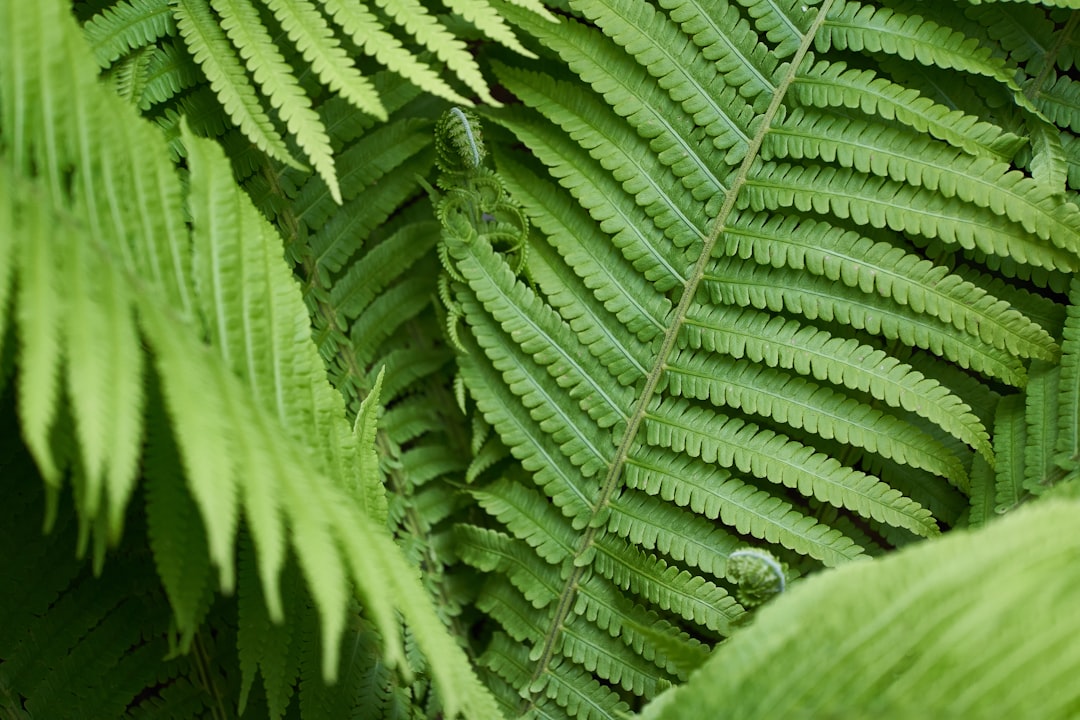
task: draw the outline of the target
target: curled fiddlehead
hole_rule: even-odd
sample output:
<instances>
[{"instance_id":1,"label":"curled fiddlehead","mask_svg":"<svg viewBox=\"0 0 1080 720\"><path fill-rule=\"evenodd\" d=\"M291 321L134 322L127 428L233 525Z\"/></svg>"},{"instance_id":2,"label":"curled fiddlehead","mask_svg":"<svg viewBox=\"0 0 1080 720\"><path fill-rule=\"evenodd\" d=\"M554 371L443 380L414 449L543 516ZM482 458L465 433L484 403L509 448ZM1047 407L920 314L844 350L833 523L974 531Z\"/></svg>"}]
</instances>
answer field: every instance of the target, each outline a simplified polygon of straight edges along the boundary
<instances>
[{"instance_id":1,"label":"curled fiddlehead","mask_svg":"<svg viewBox=\"0 0 1080 720\"><path fill-rule=\"evenodd\" d=\"M740 603L747 607L757 606L786 590L786 574L784 566L768 551L749 548L734 551L728 557L728 574L738 585L736 596Z\"/></svg>"},{"instance_id":2,"label":"curled fiddlehead","mask_svg":"<svg viewBox=\"0 0 1080 720\"><path fill-rule=\"evenodd\" d=\"M522 272L525 265L529 225L526 216L510 198L501 179L494 171L482 164L487 154L476 113L456 107L444 113L436 125L436 148L437 164L441 172L437 185L445 192L438 203L437 212L443 227L444 242L440 246L440 256L447 271L452 278L460 280L452 263L454 248L469 244L481 235L497 251L502 253L516 273Z\"/></svg>"},{"instance_id":3,"label":"curled fiddlehead","mask_svg":"<svg viewBox=\"0 0 1080 720\"><path fill-rule=\"evenodd\" d=\"M458 324L464 313L454 297L451 284L467 282L455 265L468 247L480 238L504 257L514 273L519 274L524 271L527 253L528 221L521 209L511 200L502 181L494 171L482 164L486 156L480 124L475 113L455 107L444 113L436 125L436 162L441 172L437 182L443 193L432 192L438 217L441 223L443 242L439 243L438 252L445 271L439 282L439 294L447 312L447 332L450 342L460 350L465 351L458 337Z\"/></svg>"}]
</instances>

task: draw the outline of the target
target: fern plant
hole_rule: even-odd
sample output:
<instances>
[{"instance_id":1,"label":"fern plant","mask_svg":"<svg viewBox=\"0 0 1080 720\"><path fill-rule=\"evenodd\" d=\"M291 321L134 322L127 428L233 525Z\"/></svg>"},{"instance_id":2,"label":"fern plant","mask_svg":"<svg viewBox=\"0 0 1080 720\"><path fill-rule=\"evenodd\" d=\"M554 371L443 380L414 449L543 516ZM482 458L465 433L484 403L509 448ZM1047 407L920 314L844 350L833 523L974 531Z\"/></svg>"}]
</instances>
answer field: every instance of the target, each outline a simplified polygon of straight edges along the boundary
<instances>
[{"instance_id":1,"label":"fern plant","mask_svg":"<svg viewBox=\"0 0 1080 720\"><path fill-rule=\"evenodd\" d=\"M140 480L154 490L147 498L150 544L176 623L178 651L188 651L215 588L239 594L240 713L257 673L261 674L271 715L282 716L294 689L289 669L289 627L280 625L304 600L305 587L319 616L321 678L334 680L350 597L359 598L391 665L406 663L398 613L411 625L448 716L464 710L485 715L492 704L458 646L445 631L414 572L384 529L386 503L371 449L376 394L349 424L341 395L330 386L310 333L309 318L276 234L235 183L220 146L182 130L187 170L183 183L169 159L164 137L98 81L79 27L60 2L25 8L5 2L0 42L6 50L0 68L3 170L0 174L0 236L5 245L4 307L14 305L13 342L4 346L16 369L14 392L23 436L45 483L46 528L60 517L62 493L69 484L78 518L78 552L92 554L96 571L102 570L107 544L119 542L130 500ZM254 549L235 559L240 515ZM147 382L161 395L161 411L149 413ZM14 698L42 689L14 684ZM173 442L171 464L156 454ZM7 645L5 671L16 652ZM47 593L43 610L56 611ZM140 463L144 435L150 445ZM99 621L90 609L85 622Z\"/></svg>"},{"instance_id":2,"label":"fern plant","mask_svg":"<svg viewBox=\"0 0 1080 720\"><path fill-rule=\"evenodd\" d=\"M206 82L230 121L251 144L274 159L301 169L298 156L311 165L339 204L343 198L326 119L316 110L314 96L329 91L356 110L383 121L388 117L384 93L354 58L364 55L430 93L461 103L470 102L464 91L492 104L496 102L461 36L441 22L425 5L415 0L380 0L370 4L341 0L119 0L87 15L86 30L100 65L115 78L119 89L145 110L178 105L186 111L207 108L207 94L198 92ZM487 0L452 0L446 5L484 36L529 55L502 18ZM547 18L547 12L534 0L518 3ZM444 66L465 91L440 76ZM406 34L410 45L404 44L399 34Z\"/></svg>"},{"instance_id":3,"label":"fern plant","mask_svg":"<svg viewBox=\"0 0 1080 720\"><path fill-rule=\"evenodd\" d=\"M0 358L5 556L0 571L21 589L0 600L0 705L6 717L190 717L621 717L633 710L678 714L682 697L734 711L750 704L691 687L672 695L665 689L732 663L799 611L787 594L820 570L866 618L856 577L864 571L906 582L905 561L830 569L914 543L935 562L955 555L939 533L988 523L992 547L1035 537L1030 525L991 520L1067 484L1077 471L1077 186L1073 12L1039 3L615 0L426 3L400 0L96 0L23 4L0 1L0 253ZM980 576L953 592L936 620L971 604L988 581ZM928 675L902 661L895 667L914 688ZM1026 574L1035 583L1071 574Z\"/></svg>"},{"instance_id":4,"label":"fern plant","mask_svg":"<svg viewBox=\"0 0 1080 720\"><path fill-rule=\"evenodd\" d=\"M1076 670L1078 659L1068 626L1076 620L1073 609L1078 587L1072 558L1078 537L1073 530L1077 509L1075 499L1032 507L981 532L962 531L941 540L905 550L878 563L857 563L811 580L761 614L760 621L718 652L688 684L658 699L641 717L650 719L725 716L745 718L809 717L918 717L926 712L964 718L993 718L1008 715L1065 718L1076 715L1080 702L1075 684L1058 681ZM813 617L811 622L792 623L793 617ZM988 643L989 632L1000 638Z\"/></svg>"},{"instance_id":5,"label":"fern plant","mask_svg":"<svg viewBox=\"0 0 1080 720\"><path fill-rule=\"evenodd\" d=\"M532 69L493 60L497 76L524 104L482 114L524 143L536 161L509 147L497 155L498 176L476 165L478 127L460 110L440 139L458 159L444 163L443 251L460 373L477 410L519 462L472 491L489 519L458 528L462 560L491 575L475 602L499 627L479 658L510 716L615 717L686 677L712 642L731 634L743 617L730 557L745 545L769 548L799 571L838 564L964 524L973 472L1009 461L1007 450L995 457L989 434L1010 432L991 419L998 394L1036 382L1059 357L1059 341L1031 310L1056 300L1079 263L1080 213L1071 196L1059 131L1008 53L948 25L896 8L849 2L619 2L579 0L556 27L507 11L537 42L545 63ZM997 482L998 507L1011 506L1003 482Z\"/></svg>"}]
</instances>

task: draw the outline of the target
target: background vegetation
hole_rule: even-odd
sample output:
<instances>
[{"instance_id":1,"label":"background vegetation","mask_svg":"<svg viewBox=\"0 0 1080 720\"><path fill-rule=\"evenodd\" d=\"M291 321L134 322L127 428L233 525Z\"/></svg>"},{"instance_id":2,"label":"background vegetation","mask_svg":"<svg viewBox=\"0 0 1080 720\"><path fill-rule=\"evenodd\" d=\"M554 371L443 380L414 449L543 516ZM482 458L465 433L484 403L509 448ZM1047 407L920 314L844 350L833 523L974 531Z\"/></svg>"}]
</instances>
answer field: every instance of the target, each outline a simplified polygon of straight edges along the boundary
<instances>
[{"instance_id":1,"label":"background vegetation","mask_svg":"<svg viewBox=\"0 0 1080 720\"><path fill-rule=\"evenodd\" d=\"M0 400L2 406L0 705L6 718L359 717L842 717L926 715L1074 717L1080 709L1077 668L1076 476L1080 463L1080 285L1077 15L1071 3L694 1L310 0L0 0Z\"/></svg>"}]
</instances>

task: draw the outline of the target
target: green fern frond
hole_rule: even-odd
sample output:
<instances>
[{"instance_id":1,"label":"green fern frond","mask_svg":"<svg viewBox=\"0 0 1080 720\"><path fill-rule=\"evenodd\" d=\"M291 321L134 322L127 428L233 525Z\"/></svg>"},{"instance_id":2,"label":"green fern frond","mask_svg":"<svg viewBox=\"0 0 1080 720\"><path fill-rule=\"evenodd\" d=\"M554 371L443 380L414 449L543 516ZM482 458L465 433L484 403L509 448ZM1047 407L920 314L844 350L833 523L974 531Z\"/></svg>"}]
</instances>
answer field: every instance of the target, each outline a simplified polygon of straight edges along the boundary
<instances>
[{"instance_id":1,"label":"green fern frond","mask_svg":"<svg viewBox=\"0 0 1080 720\"><path fill-rule=\"evenodd\" d=\"M1013 259L1030 265L1072 272L1078 265L1072 241L1063 238L1061 242L1070 244L1066 249L1050 248L1034 239L1024 229L977 205L963 205L963 214L950 214L946 196L884 178L869 177L828 166L782 164L765 164L761 178L748 182L745 206L755 211L792 208L802 212L829 214L864 225L920 235L928 239Z\"/></svg>"},{"instance_id":2,"label":"green fern frond","mask_svg":"<svg viewBox=\"0 0 1080 720\"><path fill-rule=\"evenodd\" d=\"M806 274L798 274L782 269L737 263L734 259L725 258L715 262L703 278L707 289L716 302L778 313L782 311L799 314L811 321L819 319L848 326L930 351L960 365L999 379L1011 385L1024 386L1026 374L1021 360L1004 349L998 349L942 321L913 312L910 307L883 300L879 296L841 288L824 278Z\"/></svg>"},{"instance_id":3,"label":"green fern frond","mask_svg":"<svg viewBox=\"0 0 1080 720\"><path fill-rule=\"evenodd\" d=\"M335 36L332 28L314 4L292 0L267 0L268 7L319 78L326 86L356 107L364 109L381 120L386 120L386 110L370 80L364 78L351 62Z\"/></svg>"},{"instance_id":4,"label":"green fern frond","mask_svg":"<svg viewBox=\"0 0 1080 720\"><path fill-rule=\"evenodd\" d=\"M650 3L580 0L556 29L509 8L506 13L585 84L566 80L566 71L492 64L498 77L526 106L482 113L526 145L534 159L494 143L498 177L482 166L477 121L461 112L451 127L472 137L458 164L444 163L438 207L443 224L441 297L452 320L459 371L478 412L529 476L506 473L472 492L492 518L458 527L463 561L495 576L475 604L528 650L529 663L493 640L482 662L527 698L514 711L526 714L566 695L545 690L563 668L574 667L581 698L592 680L610 684L593 649L565 654L563 646L592 647L576 626L591 619L584 578L602 578L634 593L636 602L711 639L726 626L694 614L689 597L666 583L686 571L685 588L728 587L728 556L744 538L756 538L803 571L902 545L964 521L973 449L981 472L994 457L988 429L999 381L1023 388L1031 359L1052 364L1058 357L1054 303L1026 298L1015 277L1053 286L1078 266L1077 209L1064 193L1066 154L984 32L955 12L957 28L883 9L840 2ZM1008 110L982 110L978 93L956 85L961 109L926 89L945 76L970 77L979 89L994 88ZM520 203L533 229L525 262L490 208ZM725 552L704 549L713 529ZM629 701L639 688L609 684ZM568 715L612 711L574 706ZM981 276L955 266L974 261Z\"/></svg>"},{"instance_id":5,"label":"green fern frond","mask_svg":"<svg viewBox=\"0 0 1080 720\"><path fill-rule=\"evenodd\" d=\"M438 265L433 253L439 230L428 209L415 201L432 163L431 102L403 81L381 72L374 79L393 119L385 126L357 116L345 102L332 99L320 107L337 153L345 205L336 205L317 176L289 170L281 176L254 175L245 183L278 225L302 283L315 339L330 376L352 414L369 402L378 376L383 376L379 402L387 411L374 436L379 453L379 477L385 488L387 507L386 520L411 563L423 569L422 583L436 601L441 619L457 632L466 632L458 616L470 593L467 585L455 581L447 566L454 554L448 544L449 527L466 508L468 496L454 489L466 471L470 438L454 424L459 413L446 378L453 357L438 337L440 320L435 310ZM390 713L403 704L437 707L441 701L421 667L414 664L416 681L403 683L390 671L371 678L380 711Z\"/></svg>"},{"instance_id":6,"label":"green fern frond","mask_svg":"<svg viewBox=\"0 0 1080 720\"><path fill-rule=\"evenodd\" d=\"M183 91L196 87L199 82L199 71L191 57L176 43L169 43L153 49L147 58L143 72L141 91L131 97L140 109L146 111L153 107L164 103L177 96Z\"/></svg>"},{"instance_id":7,"label":"green fern frond","mask_svg":"<svg viewBox=\"0 0 1080 720\"><path fill-rule=\"evenodd\" d=\"M1022 346L1032 355L1056 352L1051 336L1024 314L1010 310L1007 304L979 286L964 280L947 269L889 243L875 242L839 227L833 227L811 220L799 222L751 216L728 230L726 254L754 260L760 264L806 271L866 292L894 299L914 310L950 322L958 329L978 335L984 342L1015 352ZM1010 292L1006 285L999 292Z\"/></svg>"},{"instance_id":8,"label":"green fern frond","mask_svg":"<svg viewBox=\"0 0 1080 720\"><path fill-rule=\"evenodd\" d=\"M1080 208L1046 192L1046 186L1057 187L1056 181L1042 186L1004 163L996 163L986 158L974 158L957 149L948 149L935 142L911 133L797 111L772 128L762 149L764 159L821 160L865 173L932 190L947 198L955 196L978 207L991 209L998 215L1003 215L1043 240L1054 238L1054 242L1075 253L1079 246Z\"/></svg>"},{"instance_id":9,"label":"green fern frond","mask_svg":"<svg viewBox=\"0 0 1080 720\"><path fill-rule=\"evenodd\" d=\"M170 604L178 634L176 645L179 653L187 653L212 599L213 583L209 550L201 514L185 485L178 450L166 427L160 397L152 396L155 422L148 428L148 440L144 459L146 482L146 514L149 540L156 566Z\"/></svg>"},{"instance_id":10,"label":"green fern frond","mask_svg":"<svg viewBox=\"0 0 1080 720\"><path fill-rule=\"evenodd\" d=\"M378 464L378 456L375 450L377 415L379 411L379 400L384 375L384 371L380 370L373 387L362 403L354 424L353 431L359 454L357 465L357 495L364 498L364 510L375 520L385 523L387 519L387 501L385 491L381 481Z\"/></svg>"},{"instance_id":11,"label":"green fern frond","mask_svg":"<svg viewBox=\"0 0 1080 720\"><path fill-rule=\"evenodd\" d=\"M1070 290L1069 303L1063 333L1061 370L1059 379L1058 432L1056 446L1058 464L1067 471L1073 471L1080 460L1080 354L1078 326L1080 315L1080 285L1074 279Z\"/></svg>"},{"instance_id":12,"label":"green fern frond","mask_svg":"<svg viewBox=\"0 0 1080 720\"><path fill-rule=\"evenodd\" d=\"M1033 92L1033 101L1037 103L1041 111L1055 124L1069 128L1075 132L1080 131L1080 85L1065 75L1057 76L1052 74Z\"/></svg>"},{"instance_id":13,"label":"green fern frond","mask_svg":"<svg viewBox=\"0 0 1080 720\"><path fill-rule=\"evenodd\" d=\"M792 84L791 93L803 106L847 108L901 123L920 133L927 133L975 156L998 161L1009 161L1024 143L1024 139L978 117L936 103L913 88L903 86L868 70L848 67L847 63L820 61L798 76Z\"/></svg>"},{"instance_id":14,"label":"green fern frond","mask_svg":"<svg viewBox=\"0 0 1080 720\"><path fill-rule=\"evenodd\" d=\"M934 422L987 455L991 453L987 432L980 421L961 400L936 381L881 351L791 320L758 312L752 309L738 309L725 306L713 306L694 311L701 314L689 315L683 329L685 341L689 346L786 369L872 395L892 407L911 411Z\"/></svg>"},{"instance_id":15,"label":"green fern frond","mask_svg":"<svg viewBox=\"0 0 1080 720\"><path fill-rule=\"evenodd\" d=\"M341 159L334 157L328 140L329 130L315 109L322 86L355 111L386 121L387 102L373 78L364 75L352 55L364 53L424 90L467 105L469 93L495 105L480 68L461 38L422 3L412 0L375 3L376 8L342 0L270 0L264 13L248 0L115 0L89 19L85 27L102 66L117 74L143 53L167 46L171 37L183 43L200 72L197 82L208 82L220 104L215 121L233 123L247 140L276 161L299 168L300 164L291 153L292 142L319 174L336 203L342 201L336 169ZM497 43L532 57L487 0L457 0L452 9ZM175 95L177 88L193 87L186 67L184 80L161 78L150 96L135 100L144 108ZM521 4L538 18L554 19L536 2ZM435 55L436 65L420 59L425 50ZM395 33L401 29L413 43L407 46ZM442 67L449 69L452 79L442 79ZM458 80L467 87L468 93L462 93ZM313 83L304 77L310 71Z\"/></svg>"},{"instance_id":16,"label":"green fern frond","mask_svg":"<svg viewBox=\"0 0 1080 720\"><path fill-rule=\"evenodd\" d=\"M957 484L966 484L966 474L958 458L953 457L936 441L905 422L867 406L854 399L802 379L745 362L676 352L670 357L665 378L670 393L689 399L708 400L714 404L773 419L843 443L865 448L901 463L929 470Z\"/></svg>"},{"instance_id":17,"label":"green fern frond","mask_svg":"<svg viewBox=\"0 0 1080 720\"><path fill-rule=\"evenodd\" d=\"M846 507L866 516L907 528L920 534L935 534L937 529L928 512L915 503L860 472L840 466L835 460L814 454L812 449L767 430L682 402L668 402L653 407L643 416L642 431L650 444L699 457L706 463L714 463L794 488L838 507Z\"/></svg>"},{"instance_id":18,"label":"green fern frond","mask_svg":"<svg viewBox=\"0 0 1080 720\"><path fill-rule=\"evenodd\" d=\"M334 168L329 139L307 96L261 21L257 9L246 0L211 0L211 5L220 17L220 26L234 46L241 50L237 54L244 59L248 71L316 170L325 181L333 198L340 204L341 194ZM298 24L295 20L285 28L296 28ZM207 49L221 52L222 48L218 45Z\"/></svg>"},{"instance_id":19,"label":"green fern frond","mask_svg":"<svg viewBox=\"0 0 1080 720\"><path fill-rule=\"evenodd\" d=\"M1059 389L1060 367L1038 362L1032 366L1031 379L1026 390L1025 413L1027 443L1024 462L1025 476L1023 485L1026 493L1035 496L1042 494L1063 475L1057 465L1056 458L1060 398Z\"/></svg>"},{"instance_id":20,"label":"green fern frond","mask_svg":"<svg viewBox=\"0 0 1080 720\"><path fill-rule=\"evenodd\" d=\"M281 136L259 101L254 87L248 78L241 63L231 48L222 27L218 24L205 0L172 0L178 29L195 60L202 69L232 122L263 151L290 166L301 167L290 155Z\"/></svg>"},{"instance_id":21,"label":"green fern frond","mask_svg":"<svg viewBox=\"0 0 1080 720\"><path fill-rule=\"evenodd\" d=\"M653 449L628 460L626 468L626 485L680 506L687 507L709 519L719 519L742 534L776 543L819 560L827 565L835 565L859 556L864 551L848 537L795 508L792 504L735 477L695 460L680 458L674 460Z\"/></svg>"},{"instance_id":22,"label":"green fern frond","mask_svg":"<svg viewBox=\"0 0 1080 720\"><path fill-rule=\"evenodd\" d=\"M118 474L135 472L113 448L138 447L143 427L141 392L113 381L108 363L89 361L59 373L60 360L82 346L68 314L79 294L81 324L112 339L112 359L130 374L123 382L142 385L141 359L149 348L190 494L202 517L209 555L225 591L234 587L234 540L241 510L255 546L255 563L267 618L280 623L286 604L279 591L279 575L290 550L321 617L323 670L329 679L334 673L348 595L360 591L366 610L381 630L389 662L404 662L397 612L416 630L420 648L440 661L431 665L447 714L470 710L483 714L494 707L455 642L445 632L420 584L384 530L370 521L347 491L356 469L355 448L341 398L326 382L299 289L281 257L280 239L236 186L221 148L184 130L190 181L185 187L168 161L163 138L95 78L90 54L71 18L54 3L41 3L32 12L6 5L0 42L17 61L0 63L4 154L5 222L14 226L18 320L17 387L30 404L20 414L35 455L55 491L70 463L84 538L92 530L98 568L133 487L133 475L104 480L106 503L102 499L101 465ZM78 426L97 414L93 390L81 395L74 429L68 429L56 406L75 379L89 388L120 387L109 412L116 427L104 438ZM54 319L43 314L30 326L28 300L59 309ZM40 65L25 61L32 47L49 48L54 61ZM61 93L75 111L65 116L49 111ZM54 352L51 360L31 369L35 348ZM53 430L71 434L69 446L52 444ZM45 239L45 224L72 229ZM186 230L181 198L190 208L191 231ZM25 127L31 132L7 135L8 127ZM280 693L270 704L283 711ZM25 126L28 116L46 120Z\"/></svg>"},{"instance_id":23,"label":"green fern frond","mask_svg":"<svg viewBox=\"0 0 1080 720\"><path fill-rule=\"evenodd\" d=\"M392 71L409 80L425 91L444 98L452 102L467 103L466 99L449 85L436 70L424 63L405 47L380 21L368 8L342 0L324 0L325 10L353 41L355 45Z\"/></svg>"},{"instance_id":24,"label":"green fern frond","mask_svg":"<svg viewBox=\"0 0 1080 720\"><path fill-rule=\"evenodd\" d=\"M987 77L1006 87L1019 107L1037 113L1035 108L1024 94L1007 65L974 39L916 15L910 15L845 0L835 4L815 41L819 50L831 48L894 54L906 60L913 60L924 65L947 70L957 70Z\"/></svg>"},{"instance_id":25,"label":"green fern frond","mask_svg":"<svg viewBox=\"0 0 1080 720\"><path fill-rule=\"evenodd\" d=\"M168 0L124 0L107 8L84 25L84 32L102 68L106 67L131 50L151 45L159 39L176 34L176 25Z\"/></svg>"},{"instance_id":26,"label":"green fern frond","mask_svg":"<svg viewBox=\"0 0 1080 720\"><path fill-rule=\"evenodd\" d=\"M647 550L657 550L675 560L700 569L718 578L726 577L726 558L739 542L734 535L706 520L701 516L662 502L654 497L627 489L616 499L612 501L612 511L608 521L608 530Z\"/></svg>"},{"instance_id":27,"label":"green fern frond","mask_svg":"<svg viewBox=\"0 0 1080 720\"><path fill-rule=\"evenodd\" d=\"M984 525L996 516L995 475L994 469L981 457L976 457L973 462L970 474L971 482L970 508L967 522L970 527L977 528Z\"/></svg>"},{"instance_id":28,"label":"green fern frond","mask_svg":"<svg viewBox=\"0 0 1080 720\"><path fill-rule=\"evenodd\" d=\"M1075 686L1052 681L1080 662L1067 630L1076 598L1075 537L1071 530L1078 510L1074 501L1063 500L1034 507L980 531L957 532L939 542L925 543L874 563L857 563L804 583L763 609L756 623L714 655L688 685L665 694L640 715L651 720L714 716L725 713L747 718L770 718L806 714L818 717L845 713L852 707L890 717L917 716L929 706L948 716L981 717L1034 712L1045 718L1069 718L1080 700ZM1032 678L1031 682L1000 683L986 680L972 684L970 669L981 678ZM975 627L1005 628L1002 642L991 641ZM1032 611L1025 627L1014 627L1007 619ZM810 629L790 620L799 616L816 618ZM895 619L882 623L884 613ZM1030 588L1040 588L1034 599Z\"/></svg>"},{"instance_id":29,"label":"green fern frond","mask_svg":"<svg viewBox=\"0 0 1080 720\"><path fill-rule=\"evenodd\" d=\"M1023 396L1014 394L1003 398L998 407L995 423L996 479L995 484L996 512L1005 513L1018 505L1024 492L1023 487L1025 475L1025 448L1027 441L1027 429L1025 425Z\"/></svg>"}]
</instances>

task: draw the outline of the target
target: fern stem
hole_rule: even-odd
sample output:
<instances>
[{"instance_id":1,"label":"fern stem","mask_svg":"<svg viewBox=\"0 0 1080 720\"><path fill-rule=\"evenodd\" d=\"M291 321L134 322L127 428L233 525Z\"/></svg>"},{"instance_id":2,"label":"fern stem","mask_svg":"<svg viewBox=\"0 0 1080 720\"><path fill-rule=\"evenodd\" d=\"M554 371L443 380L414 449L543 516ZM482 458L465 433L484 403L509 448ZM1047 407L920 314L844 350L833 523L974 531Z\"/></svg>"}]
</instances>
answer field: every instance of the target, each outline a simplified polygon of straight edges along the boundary
<instances>
[{"instance_id":1,"label":"fern stem","mask_svg":"<svg viewBox=\"0 0 1080 720\"><path fill-rule=\"evenodd\" d=\"M1066 25L1057 36L1053 45L1043 58L1043 65L1038 74L1030 84L1025 94L1029 99L1033 99L1041 91L1043 84L1047 77L1054 69L1057 57L1062 47L1068 44L1080 20L1080 11L1072 11Z\"/></svg>"},{"instance_id":2,"label":"fern stem","mask_svg":"<svg viewBox=\"0 0 1080 720\"><path fill-rule=\"evenodd\" d=\"M215 675L210 672L208 654L201 640L200 634L196 633L193 644L195 665L201 683L206 691L213 699L211 710L214 720L227 720L229 714L226 710L221 692L214 680Z\"/></svg>"},{"instance_id":3,"label":"fern stem","mask_svg":"<svg viewBox=\"0 0 1080 720\"><path fill-rule=\"evenodd\" d=\"M681 298L671 317L671 322L637 403L627 422L627 427L591 512L590 521L582 535L574 556L574 569L566 580L555 607L555 612L528 687L545 674L554 655L557 641L566 620L572 610L577 588L590 564L577 562L593 545L598 531L596 519L608 505L619 484L621 473L645 415L660 382L669 356L676 343L681 328L711 259L713 249L725 231L727 218L734 208L739 194L759 153L766 134L782 104L785 96L829 11L834 0L824 0L792 60L783 81L778 85L770 103L763 115L759 130L751 140L746 154L735 178L728 190L714 225L703 243L700 256L684 285ZM536 704L534 693L524 703L522 714L526 714Z\"/></svg>"}]
</instances>

